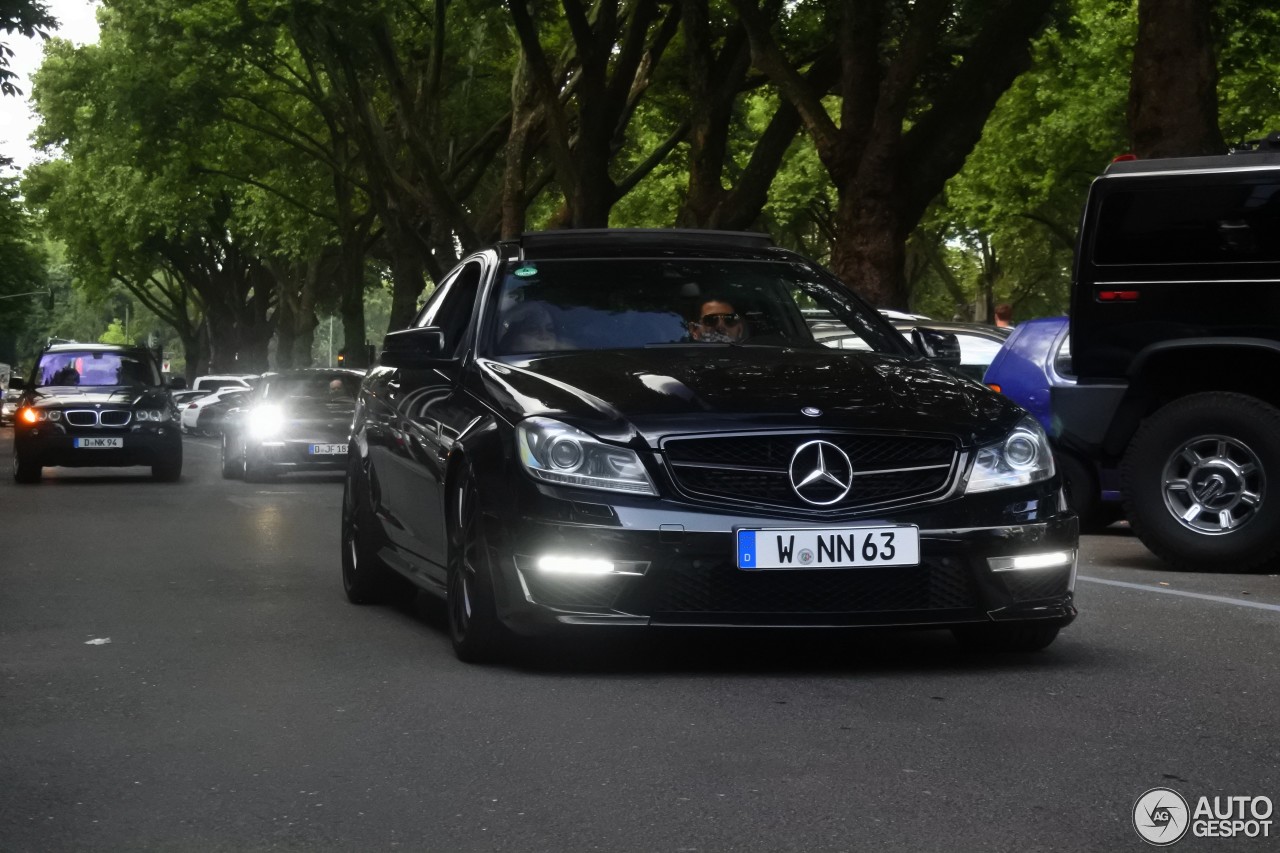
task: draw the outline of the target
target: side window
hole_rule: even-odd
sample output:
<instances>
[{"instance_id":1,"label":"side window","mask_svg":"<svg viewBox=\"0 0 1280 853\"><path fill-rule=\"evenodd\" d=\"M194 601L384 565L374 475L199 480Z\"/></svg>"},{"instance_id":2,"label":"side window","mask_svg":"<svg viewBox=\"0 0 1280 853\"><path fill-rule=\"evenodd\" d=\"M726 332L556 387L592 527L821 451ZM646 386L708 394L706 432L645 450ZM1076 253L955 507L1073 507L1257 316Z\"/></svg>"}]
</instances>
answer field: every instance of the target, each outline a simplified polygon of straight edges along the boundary
<instances>
[{"instance_id":1,"label":"side window","mask_svg":"<svg viewBox=\"0 0 1280 853\"><path fill-rule=\"evenodd\" d=\"M482 279L483 267L479 262L470 262L450 276L433 295L424 308L417 326L437 326L445 333L445 353L456 355L462 346L476 303L476 297Z\"/></svg>"},{"instance_id":2,"label":"side window","mask_svg":"<svg viewBox=\"0 0 1280 853\"><path fill-rule=\"evenodd\" d=\"M1242 182L1233 184L1195 185L1114 191L1102 201L1093 258L1097 264L1146 264L1280 261L1280 185L1272 183Z\"/></svg>"}]
</instances>

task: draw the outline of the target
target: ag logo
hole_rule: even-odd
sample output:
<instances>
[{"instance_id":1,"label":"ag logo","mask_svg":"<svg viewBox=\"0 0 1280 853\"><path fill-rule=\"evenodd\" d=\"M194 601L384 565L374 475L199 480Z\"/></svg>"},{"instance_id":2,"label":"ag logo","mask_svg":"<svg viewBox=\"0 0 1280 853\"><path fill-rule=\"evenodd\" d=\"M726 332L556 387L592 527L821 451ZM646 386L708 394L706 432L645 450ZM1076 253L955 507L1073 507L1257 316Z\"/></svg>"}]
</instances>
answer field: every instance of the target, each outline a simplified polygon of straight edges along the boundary
<instances>
[{"instance_id":1,"label":"ag logo","mask_svg":"<svg viewBox=\"0 0 1280 853\"><path fill-rule=\"evenodd\" d=\"M1190 821L1190 814L1186 800L1173 789L1158 787L1147 791L1135 802L1132 816L1134 828L1143 840L1155 846L1168 846L1178 841L1186 834Z\"/></svg>"}]
</instances>

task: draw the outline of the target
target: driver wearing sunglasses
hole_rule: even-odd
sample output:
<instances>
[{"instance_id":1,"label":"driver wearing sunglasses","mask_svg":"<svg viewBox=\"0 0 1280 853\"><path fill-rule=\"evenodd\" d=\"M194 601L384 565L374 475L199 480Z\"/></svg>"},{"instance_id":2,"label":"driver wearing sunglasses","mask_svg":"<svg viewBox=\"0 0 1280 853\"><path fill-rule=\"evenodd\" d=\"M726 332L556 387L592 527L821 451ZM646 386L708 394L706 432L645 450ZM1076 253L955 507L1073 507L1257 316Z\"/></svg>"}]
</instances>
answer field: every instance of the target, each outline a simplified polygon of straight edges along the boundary
<instances>
[{"instance_id":1,"label":"driver wearing sunglasses","mask_svg":"<svg viewBox=\"0 0 1280 853\"><path fill-rule=\"evenodd\" d=\"M732 304L725 300L712 298L703 301L695 317L688 324L690 334L694 341L713 343L743 343L747 337L747 328L745 318L737 312Z\"/></svg>"}]
</instances>

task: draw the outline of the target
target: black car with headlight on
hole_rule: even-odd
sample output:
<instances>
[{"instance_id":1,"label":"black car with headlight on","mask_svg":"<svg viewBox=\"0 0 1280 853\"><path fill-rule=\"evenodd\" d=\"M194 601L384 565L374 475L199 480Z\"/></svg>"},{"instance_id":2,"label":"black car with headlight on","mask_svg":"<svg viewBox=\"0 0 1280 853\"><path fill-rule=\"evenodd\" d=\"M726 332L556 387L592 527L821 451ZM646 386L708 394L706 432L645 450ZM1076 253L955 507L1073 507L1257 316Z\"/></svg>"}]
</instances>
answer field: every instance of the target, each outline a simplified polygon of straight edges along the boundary
<instances>
[{"instance_id":1,"label":"black car with headlight on","mask_svg":"<svg viewBox=\"0 0 1280 853\"><path fill-rule=\"evenodd\" d=\"M949 627L963 643L1029 651L1047 646L1072 618L1078 523L1063 501L1044 433L1034 419L1007 399L951 371L959 356L953 336L917 327L910 342L831 274L758 234L668 231L567 231L526 235L465 259L440 283L410 328L388 335L380 363L363 382L354 420L342 511L342 575L346 594L355 604L385 600L412 585L445 598L454 651L465 661L494 659L519 635L597 631L619 626L808 627ZM866 346L833 349L816 340L804 316L821 309Z\"/></svg>"},{"instance_id":2,"label":"black car with headlight on","mask_svg":"<svg viewBox=\"0 0 1280 853\"><path fill-rule=\"evenodd\" d=\"M155 480L172 482L180 479L183 463L182 443L175 406L169 390L163 383L158 364L150 350L102 344L59 343L42 351L31 378L19 399L14 424L14 480L20 483L40 483L44 466L97 467L150 466Z\"/></svg>"},{"instance_id":3,"label":"black car with headlight on","mask_svg":"<svg viewBox=\"0 0 1280 853\"><path fill-rule=\"evenodd\" d=\"M343 470L348 452L348 436L363 371L315 368L282 371L264 376L255 389L238 398L222 418L222 473L225 478L262 481L284 473L299 471Z\"/></svg>"}]
</instances>

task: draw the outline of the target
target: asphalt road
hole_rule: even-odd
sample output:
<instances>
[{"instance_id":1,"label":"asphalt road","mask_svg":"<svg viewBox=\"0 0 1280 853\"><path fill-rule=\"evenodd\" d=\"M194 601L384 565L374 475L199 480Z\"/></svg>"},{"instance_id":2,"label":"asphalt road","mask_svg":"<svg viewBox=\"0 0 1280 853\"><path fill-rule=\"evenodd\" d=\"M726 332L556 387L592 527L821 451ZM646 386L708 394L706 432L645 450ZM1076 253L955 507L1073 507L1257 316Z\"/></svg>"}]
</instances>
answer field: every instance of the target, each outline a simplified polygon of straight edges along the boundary
<instances>
[{"instance_id":1,"label":"asphalt road","mask_svg":"<svg viewBox=\"0 0 1280 853\"><path fill-rule=\"evenodd\" d=\"M220 480L213 441L189 440L181 483L152 484L145 470L47 469L44 484L20 487L0 477L0 851L428 850L433 851L1144 850L1130 822L1135 799L1149 788L1166 784L1187 796L1265 795L1280 803L1279 579L1275 576L1168 572L1123 529L1083 540L1078 620L1043 654L996 657L964 656L945 633L678 635L561 645L539 658L491 668L455 661L436 606L355 608L342 595L338 563L340 478L308 475L259 486ZM1175 850L1275 850L1279 824L1269 840L1183 838ZM8 465L11 432L0 429L0 458Z\"/></svg>"}]
</instances>

